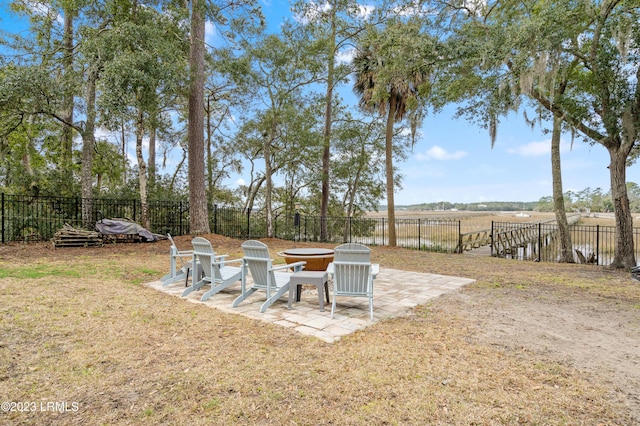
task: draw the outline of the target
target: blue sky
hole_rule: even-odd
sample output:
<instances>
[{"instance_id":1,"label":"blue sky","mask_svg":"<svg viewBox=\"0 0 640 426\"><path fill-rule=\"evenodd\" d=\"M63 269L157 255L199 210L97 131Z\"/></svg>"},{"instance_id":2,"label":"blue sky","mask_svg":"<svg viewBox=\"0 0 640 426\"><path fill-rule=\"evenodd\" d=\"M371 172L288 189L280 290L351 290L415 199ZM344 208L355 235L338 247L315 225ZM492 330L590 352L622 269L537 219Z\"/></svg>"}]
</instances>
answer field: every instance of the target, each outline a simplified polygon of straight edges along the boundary
<instances>
[{"instance_id":1,"label":"blue sky","mask_svg":"<svg viewBox=\"0 0 640 426\"><path fill-rule=\"evenodd\" d=\"M404 175L404 187L396 199L397 204L415 204L427 201L477 202L494 201L538 201L541 197L552 195L550 136L545 134L538 128L532 130L525 122L522 115L513 114L500 124L493 148L487 131L454 117L455 105L438 114L427 117L422 128L422 135L409 160L399 165ZM577 192L589 187L593 189L600 187L606 192L610 189L608 168L609 158L607 151L600 145L591 146L576 139L571 147L571 135L563 135L561 145L563 184L564 190ZM638 166L633 166L628 171L629 180L639 182Z\"/></svg>"},{"instance_id":2,"label":"blue sky","mask_svg":"<svg viewBox=\"0 0 640 426\"><path fill-rule=\"evenodd\" d=\"M525 122L521 114L513 114L500 124L495 144L492 149L488 132L462 119L454 118L455 106L449 106L436 115L427 115L421 130L421 135L407 161L395 163L403 176L402 189L395 194L395 205L405 205L445 201L466 203L496 201L538 201L541 197L552 195L550 148L550 136L543 133L540 128L531 129ZM609 158L607 151L600 145L591 146L576 138L571 148L571 135L564 134L561 151L564 190L577 192L587 188L602 188L605 193L611 189L608 170ZM272 28L276 28L287 13L288 3L281 1L263 5L268 22ZM0 5L0 29L7 31L14 31L24 27L6 12L6 2L2 1ZM640 165L634 165L627 169L627 181L640 184ZM224 183L232 189L245 180L246 176L233 176ZM344 87L345 97L354 98L345 94L351 92L351 87ZM169 173L173 170L160 170L164 173ZM130 157L135 158L132 151Z\"/></svg>"}]
</instances>

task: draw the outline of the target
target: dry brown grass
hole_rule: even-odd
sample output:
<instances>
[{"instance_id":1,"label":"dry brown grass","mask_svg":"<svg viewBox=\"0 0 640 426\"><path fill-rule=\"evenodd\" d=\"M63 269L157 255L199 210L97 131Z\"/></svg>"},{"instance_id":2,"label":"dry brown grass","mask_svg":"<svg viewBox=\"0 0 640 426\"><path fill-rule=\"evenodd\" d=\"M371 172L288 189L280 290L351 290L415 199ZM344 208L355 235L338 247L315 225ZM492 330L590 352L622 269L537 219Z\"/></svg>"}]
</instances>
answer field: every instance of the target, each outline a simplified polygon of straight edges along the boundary
<instances>
[{"instance_id":1,"label":"dry brown grass","mask_svg":"<svg viewBox=\"0 0 640 426\"><path fill-rule=\"evenodd\" d=\"M635 423L637 412L624 405L614 387L592 371L583 371L529 350L508 351L482 340L482 331L461 305L443 299L415 309L409 316L382 321L331 344L297 334L292 330L229 314L171 297L141 285L164 274L168 267L168 242L77 249L53 249L46 245L0 245L0 401L36 402L36 412L0 412L1 424L260 424L413 425L418 424L467 425L471 424L620 425ZM511 293L533 298L552 295L555 300L584 299L637 315L640 310L640 289L625 273L582 265L543 264L456 255L439 255L377 246L372 254L380 266L474 278L479 281L462 292L469 297L508 298ZM240 241L208 235L220 253L240 254ZM42 401L68 402L71 412L40 411ZM275 240L264 240L275 253L292 243ZM177 239L178 246L188 248L188 236Z\"/></svg>"}]
</instances>

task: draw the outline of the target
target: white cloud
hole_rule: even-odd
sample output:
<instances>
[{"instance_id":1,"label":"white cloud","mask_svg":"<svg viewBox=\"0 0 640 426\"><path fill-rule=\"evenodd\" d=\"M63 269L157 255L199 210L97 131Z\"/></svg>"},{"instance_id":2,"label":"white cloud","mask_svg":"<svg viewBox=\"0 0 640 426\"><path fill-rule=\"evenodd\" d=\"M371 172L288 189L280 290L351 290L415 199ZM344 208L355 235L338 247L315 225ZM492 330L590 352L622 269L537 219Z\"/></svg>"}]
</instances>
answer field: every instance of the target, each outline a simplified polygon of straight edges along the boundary
<instances>
[{"instance_id":1,"label":"white cloud","mask_svg":"<svg viewBox=\"0 0 640 426\"><path fill-rule=\"evenodd\" d=\"M246 185L246 181L242 178L238 178L235 183L236 183L237 186L242 186Z\"/></svg>"},{"instance_id":2,"label":"white cloud","mask_svg":"<svg viewBox=\"0 0 640 426\"><path fill-rule=\"evenodd\" d=\"M552 140L548 139L543 141L533 142L513 148L508 148L507 151L508 153L524 157L534 157L546 155L550 155L551 149L551 141ZM561 152L567 152L571 149L569 141L568 143L563 140L561 142Z\"/></svg>"},{"instance_id":3,"label":"white cloud","mask_svg":"<svg viewBox=\"0 0 640 426\"><path fill-rule=\"evenodd\" d=\"M220 39L217 28L216 27L211 21L206 21L205 24L205 43L210 46L214 46L219 39Z\"/></svg>"},{"instance_id":4,"label":"white cloud","mask_svg":"<svg viewBox=\"0 0 640 426\"><path fill-rule=\"evenodd\" d=\"M339 51L336 57L336 60L338 64L350 64L352 61L355 54L355 48L352 48L347 50Z\"/></svg>"},{"instance_id":5,"label":"white cloud","mask_svg":"<svg viewBox=\"0 0 640 426\"><path fill-rule=\"evenodd\" d=\"M517 155L525 157L530 157L546 155L550 153L550 141L543 141L539 142L532 142L528 144L519 146L515 148L511 148L507 149L508 153Z\"/></svg>"},{"instance_id":6,"label":"white cloud","mask_svg":"<svg viewBox=\"0 0 640 426\"><path fill-rule=\"evenodd\" d=\"M307 3L304 13L294 15L293 18L298 22L305 25L320 19L321 17L332 9L332 6L330 2L316 2L312 1ZM362 19L368 19L373 13L375 9L375 5L365 5L359 4L354 6L355 9L352 9L352 12L355 12L355 15Z\"/></svg>"},{"instance_id":7,"label":"white cloud","mask_svg":"<svg viewBox=\"0 0 640 426\"><path fill-rule=\"evenodd\" d=\"M359 15L364 18L367 18L372 15L373 11L375 10L375 6L371 5L362 5L360 4L357 6L359 10Z\"/></svg>"},{"instance_id":8,"label":"white cloud","mask_svg":"<svg viewBox=\"0 0 640 426\"><path fill-rule=\"evenodd\" d=\"M431 159L444 161L461 159L467 155L467 152L463 151L448 152L447 150L437 145L435 145L424 153L418 153L416 156L417 160L422 161L432 160Z\"/></svg>"}]
</instances>

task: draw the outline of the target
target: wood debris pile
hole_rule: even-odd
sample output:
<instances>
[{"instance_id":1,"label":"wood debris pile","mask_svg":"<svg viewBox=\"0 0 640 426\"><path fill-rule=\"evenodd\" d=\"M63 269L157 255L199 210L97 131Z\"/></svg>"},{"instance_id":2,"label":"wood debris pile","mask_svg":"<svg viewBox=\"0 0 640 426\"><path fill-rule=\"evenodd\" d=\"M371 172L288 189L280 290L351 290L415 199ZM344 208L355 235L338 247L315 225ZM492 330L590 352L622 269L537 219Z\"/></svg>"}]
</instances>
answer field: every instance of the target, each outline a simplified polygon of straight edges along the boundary
<instances>
[{"instance_id":1,"label":"wood debris pile","mask_svg":"<svg viewBox=\"0 0 640 426\"><path fill-rule=\"evenodd\" d=\"M75 228L67 224L65 224L54 236L52 240L55 247L78 247L101 246L103 245L103 240L102 235L98 232Z\"/></svg>"}]
</instances>

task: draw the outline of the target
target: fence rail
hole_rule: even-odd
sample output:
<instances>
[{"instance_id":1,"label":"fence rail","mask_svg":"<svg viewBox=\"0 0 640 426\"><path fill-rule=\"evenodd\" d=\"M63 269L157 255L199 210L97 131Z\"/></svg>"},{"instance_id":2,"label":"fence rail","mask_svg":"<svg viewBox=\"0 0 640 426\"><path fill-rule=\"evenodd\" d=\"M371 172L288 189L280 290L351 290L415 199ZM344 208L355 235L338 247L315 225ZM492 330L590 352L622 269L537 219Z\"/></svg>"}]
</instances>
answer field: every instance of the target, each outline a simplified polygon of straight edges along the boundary
<instances>
[{"instance_id":1,"label":"fence rail","mask_svg":"<svg viewBox=\"0 0 640 426\"><path fill-rule=\"evenodd\" d=\"M553 223L519 224L495 222L491 226L496 231L492 233L492 256L523 260L530 260L542 262L555 262L560 259L561 251L561 244L558 235L558 225ZM616 242L616 230L614 226L604 226L600 225L590 226L574 224L569 227L571 238L574 261L578 263L588 263L598 265L610 265L613 261ZM634 228L633 232L634 244L637 259L640 240L640 228Z\"/></svg>"},{"instance_id":2,"label":"fence rail","mask_svg":"<svg viewBox=\"0 0 640 426\"><path fill-rule=\"evenodd\" d=\"M398 246L411 249L448 253L459 253L490 244L492 256L523 260L558 261L560 252L557 225L551 221L526 223L492 222L492 229L461 233L461 220L450 218L419 219L396 219L395 227ZM0 197L0 243L48 241L66 224L82 228L82 198L16 196L2 193ZM276 214L273 225L276 238L300 241L320 241L321 220L327 220L328 241L333 243L354 242L370 245L389 245L389 221L385 218L364 218L330 217L323 219L318 216ZM570 227L575 261L607 266L612 262L615 249L615 226L583 226L574 224ZM214 233L239 239L262 238L267 236L266 221L263 212L214 205L209 208L211 229ZM150 231L158 234L189 235L188 203L184 201L149 201ZM141 206L139 200L92 199L92 218L96 222L103 218L124 218L140 223ZM637 258L640 242L640 228L634 228L634 240Z\"/></svg>"}]
</instances>

